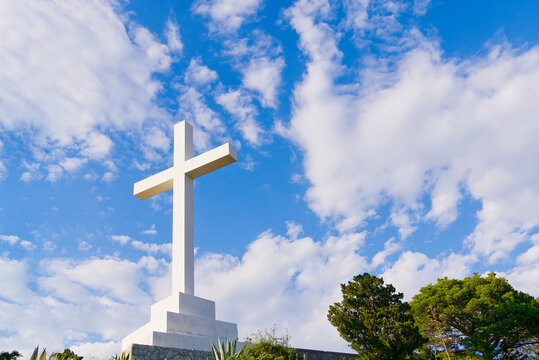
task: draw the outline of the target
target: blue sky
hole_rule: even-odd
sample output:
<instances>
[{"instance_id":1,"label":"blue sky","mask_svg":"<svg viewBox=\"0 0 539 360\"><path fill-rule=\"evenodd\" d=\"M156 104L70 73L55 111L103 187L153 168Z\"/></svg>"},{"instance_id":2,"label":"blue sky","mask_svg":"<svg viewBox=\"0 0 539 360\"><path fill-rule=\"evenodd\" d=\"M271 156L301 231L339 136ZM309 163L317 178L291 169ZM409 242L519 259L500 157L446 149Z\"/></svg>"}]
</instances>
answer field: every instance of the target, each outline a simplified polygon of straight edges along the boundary
<instances>
[{"instance_id":1,"label":"blue sky","mask_svg":"<svg viewBox=\"0 0 539 360\"><path fill-rule=\"evenodd\" d=\"M103 358L120 351L120 339L149 320L149 305L170 294L171 192L143 202L132 195L133 183L172 165L172 127L183 119L194 125L196 154L230 141L238 148L239 162L195 180L195 294L217 301L217 318L237 323L241 337L263 328L289 329L293 346L346 351L347 345L325 318L329 304L340 299L340 284L363 272L381 275L409 299L422 287L443 276L458 277L493 271L507 277L516 288L538 297L539 259L539 118L539 36L536 30L539 13L538 1L506 1L302 0L291 2L253 0L141 1L0 1L0 280L0 349L28 351L38 344L57 351L69 346L79 353Z\"/></svg>"}]
</instances>

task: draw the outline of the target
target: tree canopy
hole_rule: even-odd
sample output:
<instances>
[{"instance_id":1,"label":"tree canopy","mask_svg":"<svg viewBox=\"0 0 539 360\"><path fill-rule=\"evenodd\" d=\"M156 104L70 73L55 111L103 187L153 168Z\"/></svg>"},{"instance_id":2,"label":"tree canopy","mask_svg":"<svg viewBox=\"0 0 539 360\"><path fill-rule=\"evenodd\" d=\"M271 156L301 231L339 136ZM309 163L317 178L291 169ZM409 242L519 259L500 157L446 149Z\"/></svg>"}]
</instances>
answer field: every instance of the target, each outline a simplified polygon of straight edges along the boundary
<instances>
[{"instance_id":1,"label":"tree canopy","mask_svg":"<svg viewBox=\"0 0 539 360\"><path fill-rule=\"evenodd\" d=\"M414 350L426 342L415 325L413 317L409 313L409 304L402 302L403 294L395 292L395 288L391 284L385 285L383 279L366 273L354 277L353 281L341 285L343 300L330 306L328 314L329 321L336 327L343 338L351 343L351 347L358 352L360 358L365 360L376 359L404 359L411 358Z\"/></svg>"},{"instance_id":2,"label":"tree canopy","mask_svg":"<svg viewBox=\"0 0 539 360\"><path fill-rule=\"evenodd\" d=\"M476 274L472 277L467 277L461 280L444 278L439 280L436 284L423 287L410 304L412 313L423 335L429 338L431 353L444 352L448 357L455 358L460 354L468 358L501 359L525 359L537 356L539 341L539 305L537 299L527 294L515 290L504 278L500 278L491 273L486 278Z\"/></svg>"}]
</instances>

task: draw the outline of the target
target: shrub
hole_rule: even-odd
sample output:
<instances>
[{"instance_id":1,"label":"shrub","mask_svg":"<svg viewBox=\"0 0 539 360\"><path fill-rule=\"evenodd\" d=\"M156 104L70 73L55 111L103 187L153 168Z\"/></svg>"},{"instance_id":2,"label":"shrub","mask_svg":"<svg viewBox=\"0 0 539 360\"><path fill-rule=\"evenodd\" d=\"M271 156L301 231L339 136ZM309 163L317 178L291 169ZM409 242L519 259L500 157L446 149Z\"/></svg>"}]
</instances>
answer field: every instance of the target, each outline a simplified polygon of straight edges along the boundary
<instances>
[{"instance_id":1,"label":"shrub","mask_svg":"<svg viewBox=\"0 0 539 360\"><path fill-rule=\"evenodd\" d=\"M276 337L276 330L275 327L273 329L262 332L258 332L246 338L246 342L247 344L243 351L237 358L243 360L292 360L297 358L297 351L294 349L289 347L288 345L290 337L288 333L281 337Z\"/></svg>"}]
</instances>

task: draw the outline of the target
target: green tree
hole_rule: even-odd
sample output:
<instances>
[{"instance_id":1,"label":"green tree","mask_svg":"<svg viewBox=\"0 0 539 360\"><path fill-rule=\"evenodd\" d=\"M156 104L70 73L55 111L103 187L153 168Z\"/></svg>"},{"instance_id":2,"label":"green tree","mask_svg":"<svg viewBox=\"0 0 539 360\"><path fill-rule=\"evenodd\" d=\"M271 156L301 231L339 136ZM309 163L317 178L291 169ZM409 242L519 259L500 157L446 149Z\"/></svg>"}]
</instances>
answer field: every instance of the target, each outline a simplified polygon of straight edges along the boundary
<instances>
[{"instance_id":1,"label":"green tree","mask_svg":"<svg viewBox=\"0 0 539 360\"><path fill-rule=\"evenodd\" d=\"M366 273L354 277L353 281L341 285L343 300L329 307L328 320L336 327L343 338L351 343L351 347L358 352L360 358L365 360L376 359L389 359L393 360L413 358L414 350L426 342L415 325L413 318L408 312L410 307L406 302L402 302L403 293L395 293L395 289L391 284L385 285L383 279Z\"/></svg>"},{"instance_id":2,"label":"green tree","mask_svg":"<svg viewBox=\"0 0 539 360\"><path fill-rule=\"evenodd\" d=\"M11 352L4 351L0 352L0 360L18 360L16 359L22 356L17 350L15 350Z\"/></svg>"},{"instance_id":3,"label":"green tree","mask_svg":"<svg viewBox=\"0 0 539 360\"><path fill-rule=\"evenodd\" d=\"M84 358L81 356L79 356L69 349L63 349L65 350L61 353L55 353L51 356L56 360L81 360Z\"/></svg>"},{"instance_id":4,"label":"green tree","mask_svg":"<svg viewBox=\"0 0 539 360\"><path fill-rule=\"evenodd\" d=\"M530 295L515 290L504 278L499 278L493 272L484 278L476 274L461 280L442 278L436 284L423 287L410 304L412 308L412 312L423 335L430 339L430 349L433 354L444 353L447 358L454 359L461 358L506 359L525 359L537 353L539 344L539 302Z\"/></svg>"}]
</instances>

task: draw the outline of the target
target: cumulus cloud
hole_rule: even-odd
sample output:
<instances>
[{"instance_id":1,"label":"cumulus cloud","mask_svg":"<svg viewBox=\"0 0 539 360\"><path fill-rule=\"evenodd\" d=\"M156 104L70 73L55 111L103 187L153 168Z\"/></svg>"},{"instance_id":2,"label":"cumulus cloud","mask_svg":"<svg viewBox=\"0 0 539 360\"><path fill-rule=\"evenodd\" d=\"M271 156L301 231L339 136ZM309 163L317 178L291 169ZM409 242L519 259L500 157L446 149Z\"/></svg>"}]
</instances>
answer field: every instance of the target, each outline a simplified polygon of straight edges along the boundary
<instances>
[{"instance_id":1,"label":"cumulus cloud","mask_svg":"<svg viewBox=\"0 0 539 360\"><path fill-rule=\"evenodd\" d=\"M185 75L185 81L188 83L192 83L196 85L204 85L215 81L218 77L217 73L213 70L202 64L201 58L191 59Z\"/></svg>"},{"instance_id":2,"label":"cumulus cloud","mask_svg":"<svg viewBox=\"0 0 539 360\"><path fill-rule=\"evenodd\" d=\"M257 108L252 104L250 96L241 90L230 90L230 91L222 93L217 96L216 101L228 111L236 120L236 126L242 134L243 136L251 145L256 146L261 145L262 141L262 135L263 131L257 122L256 117L258 114Z\"/></svg>"},{"instance_id":3,"label":"cumulus cloud","mask_svg":"<svg viewBox=\"0 0 539 360\"><path fill-rule=\"evenodd\" d=\"M83 260L47 259L33 265L23 261L0 258L0 279L4 285L0 298L0 315L3 320L0 329L10 335L0 339L0 345L4 347L16 346L20 351L30 352L37 341L53 351L60 350L65 346L86 351L91 344L95 347L93 355L104 354L108 357L119 351L119 340L149 320L149 305L170 294L170 266L166 261L143 255L137 262L114 257L92 258ZM356 233L327 238L318 242L308 237L301 237L301 225L288 222L289 238L266 231L250 244L241 259L225 254L206 253L196 257L196 295L216 301L218 318L238 323L242 338L256 330L272 327L275 323L282 329L287 329L293 334L292 345L346 351L347 345L325 318L329 304L340 300L340 283L344 283L367 268L367 261L359 252L364 243L365 233ZM127 245L136 242L126 235L112 235L111 239ZM56 331L49 331L52 323ZM32 324L21 328L20 324Z\"/></svg>"},{"instance_id":4,"label":"cumulus cloud","mask_svg":"<svg viewBox=\"0 0 539 360\"><path fill-rule=\"evenodd\" d=\"M214 31L223 31L228 32L237 30L243 23L246 19L256 14L262 0L200 0L194 4L194 12L211 18L210 29Z\"/></svg>"},{"instance_id":5,"label":"cumulus cloud","mask_svg":"<svg viewBox=\"0 0 539 360\"><path fill-rule=\"evenodd\" d=\"M151 235L155 235L157 234L156 225L154 224L152 224L150 228L143 231L142 230L142 234Z\"/></svg>"},{"instance_id":6,"label":"cumulus cloud","mask_svg":"<svg viewBox=\"0 0 539 360\"><path fill-rule=\"evenodd\" d=\"M98 161L109 155L113 147L111 132L124 130L129 127L140 128L148 117L163 118L164 114L152 101L161 85L151 77L153 72L167 70L172 62L169 45L177 49L177 44L166 45L159 43L148 30L131 22L127 33L123 15L118 13L114 1L99 0L90 2L77 0L68 2L43 2L32 4L22 1L3 1L0 6L0 31L6 38L0 44L0 81L3 85L0 91L1 104L0 127L6 133L31 139L38 155L40 149L46 149L45 153L63 149L69 152L62 157L40 158L40 162L59 163L65 171L69 172L81 165L69 160L82 157ZM21 176L21 180L26 182L44 177L39 171L25 171ZM52 182L60 172L56 169L46 177Z\"/></svg>"},{"instance_id":7,"label":"cumulus cloud","mask_svg":"<svg viewBox=\"0 0 539 360\"><path fill-rule=\"evenodd\" d=\"M86 164L88 160L85 158L67 157L62 160L60 164L64 170L68 172L72 172L76 171Z\"/></svg>"},{"instance_id":8,"label":"cumulus cloud","mask_svg":"<svg viewBox=\"0 0 539 360\"><path fill-rule=\"evenodd\" d=\"M181 53L183 49L183 43L182 43L178 24L173 19L168 19L166 23L166 27L165 34L167 39L167 43L168 49L176 53Z\"/></svg>"},{"instance_id":9,"label":"cumulus cloud","mask_svg":"<svg viewBox=\"0 0 539 360\"><path fill-rule=\"evenodd\" d=\"M210 253L202 254L196 261L196 294L216 300L218 315L224 319L238 323L241 337L264 328L271 328L275 323L282 329L288 329L292 335L292 344L299 347L322 348L329 350L347 350L347 345L339 336L337 331L327 320L326 316L329 305L340 300L340 285L367 268L367 261L357 253L364 241L364 234L350 234L337 237L330 237L319 243L308 237L299 237L302 227L292 222L287 225L291 238L276 235L269 231L263 233L252 243L242 257L238 258L227 255Z\"/></svg>"},{"instance_id":10,"label":"cumulus cloud","mask_svg":"<svg viewBox=\"0 0 539 360\"><path fill-rule=\"evenodd\" d=\"M429 284L436 283L438 278L447 276L449 278L462 278L469 275L471 267L478 259L472 255L464 255L452 253L448 255L433 259L430 258L424 254L416 252L405 251L395 263L381 275L386 283L393 284L398 291L404 293L405 300L409 301L413 296L419 292L420 288Z\"/></svg>"},{"instance_id":11,"label":"cumulus cloud","mask_svg":"<svg viewBox=\"0 0 539 360\"><path fill-rule=\"evenodd\" d=\"M46 344L49 352L60 351L66 346L77 345L77 349L87 349L88 343L95 343L92 355L97 356L109 357L120 351L120 346L114 346L122 337L146 321L149 316L149 305L157 300L139 288L154 276L160 276L168 269L168 265L157 260L144 257L137 262L108 257L80 261L54 259L44 260L37 264L31 264L25 260L15 260L0 258L0 279L3 285L3 290L0 296L0 315L3 319L0 330L4 334L0 340L0 345L4 348L16 348L24 354L30 354L36 343ZM32 324L27 327L20 324Z\"/></svg>"},{"instance_id":12,"label":"cumulus cloud","mask_svg":"<svg viewBox=\"0 0 539 360\"><path fill-rule=\"evenodd\" d=\"M120 243L122 245L126 245L128 244L132 247L138 250L151 254L162 253L170 256L172 252L172 245L169 243L164 244L148 243L133 239L126 235L111 235L111 239L116 242ZM147 230L143 231L143 234L156 234L155 225L153 227Z\"/></svg>"},{"instance_id":13,"label":"cumulus cloud","mask_svg":"<svg viewBox=\"0 0 539 360\"><path fill-rule=\"evenodd\" d=\"M304 150L305 175L311 186L306 195L309 205L320 217L334 220L341 231L348 231L364 224L383 204L392 203L394 210L391 218L403 238L410 236L419 221L432 221L444 229L457 218L459 201L466 195L480 201L482 206L477 216L478 224L466 241L474 252L488 257L492 263L509 254L517 245L528 238L532 229L539 225L539 173L534 166L534 154L538 154L539 123L535 120L539 107L539 47L517 50L499 45L491 45L488 56L470 61L443 58L436 44L425 39L398 59L394 71L372 67L359 73L363 87L359 90L336 82L343 70L336 32L324 21L329 17L328 3L322 1L319 7L301 1L287 11L291 24L300 36L300 46L310 59L303 80L294 91L295 105L288 135ZM430 204L423 201L425 197L430 198Z\"/></svg>"},{"instance_id":14,"label":"cumulus cloud","mask_svg":"<svg viewBox=\"0 0 539 360\"><path fill-rule=\"evenodd\" d=\"M188 86L180 87L181 94L179 98L181 105L179 111L182 116L182 118L194 125L194 146L196 151L205 151L211 148L213 138L223 140L226 129L225 125L221 119L220 115L214 111L207 105L203 96L196 88Z\"/></svg>"},{"instance_id":15,"label":"cumulus cloud","mask_svg":"<svg viewBox=\"0 0 539 360\"><path fill-rule=\"evenodd\" d=\"M0 240L6 242L10 245L18 245L25 249L30 251L35 249L35 244L27 240L21 239L19 236L15 235L0 235Z\"/></svg>"},{"instance_id":16,"label":"cumulus cloud","mask_svg":"<svg viewBox=\"0 0 539 360\"><path fill-rule=\"evenodd\" d=\"M282 58L278 58L274 60L265 57L261 58L256 58L251 60L247 68L243 69L243 87L257 91L261 96L261 102L263 106L272 107L276 106L277 89L281 82L281 71L284 66L284 62Z\"/></svg>"},{"instance_id":17,"label":"cumulus cloud","mask_svg":"<svg viewBox=\"0 0 539 360\"><path fill-rule=\"evenodd\" d=\"M125 235L111 235L111 239L121 244L121 245L125 245L131 241L131 239L129 236Z\"/></svg>"}]
</instances>

